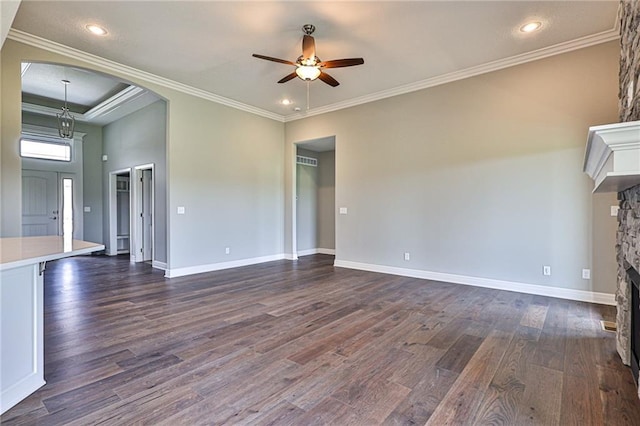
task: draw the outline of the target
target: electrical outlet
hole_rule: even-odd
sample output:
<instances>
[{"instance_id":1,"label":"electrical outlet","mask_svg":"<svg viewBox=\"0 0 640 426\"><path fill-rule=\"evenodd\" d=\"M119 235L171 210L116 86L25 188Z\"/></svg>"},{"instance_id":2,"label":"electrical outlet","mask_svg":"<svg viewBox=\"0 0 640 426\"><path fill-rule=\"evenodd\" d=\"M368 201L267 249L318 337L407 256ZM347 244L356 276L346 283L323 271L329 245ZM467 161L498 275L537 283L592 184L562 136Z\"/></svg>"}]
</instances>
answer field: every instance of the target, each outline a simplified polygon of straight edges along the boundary
<instances>
[{"instance_id":1,"label":"electrical outlet","mask_svg":"<svg viewBox=\"0 0 640 426\"><path fill-rule=\"evenodd\" d=\"M551 267L549 266L543 266L543 275L547 276L551 276Z\"/></svg>"},{"instance_id":2,"label":"electrical outlet","mask_svg":"<svg viewBox=\"0 0 640 426\"><path fill-rule=\"evenodd\" d=\"M230 247L226 247L225 250L225 254L228 254L226 255L230 254Z\"/></svg>"},{"instance_id":3,"label":"electrical outlet","mask_svg":"<svg viewBox=\"0 0 640 426\"><path fill-rule=\"evenodd\" d=\"M610 209L610 215L613 216L618 216L619 206L615 205L617 206L611 206Z\"/></svg>"},{"instance_id":4,"label":"electrical outlet","mask_svg":"<svg viewBox=\"0 0 640 426\"><path fill-rule=\"evenodd\" d=\"M404 260L406 261L410 261L410 254L409 252L405 252L404 255Z\"/></svg>"},{"instance_id":5,"label":"electrical outlet","mask_svg":"<svg viewBox=\"0 0 640 426\"><path fill-rule=\"evenodd\" d=\"M590 269L582 269L582 278L585 279L590 279L591 277Z\"/></svg>"}]
</instances>

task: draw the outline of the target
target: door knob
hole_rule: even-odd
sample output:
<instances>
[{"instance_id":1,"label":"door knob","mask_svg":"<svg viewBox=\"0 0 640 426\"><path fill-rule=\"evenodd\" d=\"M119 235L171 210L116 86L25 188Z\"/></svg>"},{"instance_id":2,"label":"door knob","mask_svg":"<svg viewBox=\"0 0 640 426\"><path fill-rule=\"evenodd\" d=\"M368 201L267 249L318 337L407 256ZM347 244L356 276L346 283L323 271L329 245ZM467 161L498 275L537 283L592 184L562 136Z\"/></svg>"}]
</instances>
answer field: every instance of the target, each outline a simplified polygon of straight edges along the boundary
<instances>
[{"instance_id":1,"label":"door knob","mask_svg":"<svg viewBox=\"0 0 640 426\"><path fill-rule=\"evenodd\" d=\"M55 220L58 218L54 216L55 217L50 217L50 219Z\"/></svg>"}]
</instances>

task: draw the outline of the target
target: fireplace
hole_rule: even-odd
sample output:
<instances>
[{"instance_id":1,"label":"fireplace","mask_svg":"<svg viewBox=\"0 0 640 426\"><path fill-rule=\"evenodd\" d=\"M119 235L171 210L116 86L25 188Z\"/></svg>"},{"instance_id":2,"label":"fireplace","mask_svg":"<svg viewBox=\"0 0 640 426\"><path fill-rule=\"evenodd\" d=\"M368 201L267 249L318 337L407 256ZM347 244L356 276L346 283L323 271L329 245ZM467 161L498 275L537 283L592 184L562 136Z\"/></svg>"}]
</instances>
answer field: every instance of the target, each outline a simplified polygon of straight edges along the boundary
<instances>
[{"instance_id":1,"label":"fireplace","mask_svg":"<svg viewBox=\"0 0 640 426\"><path fill-rule=\"evenodd\" d=\"M639 376L640 346L640 274L632 267L626 270L632 284L631 289L631 303L630 307L631 325L630 335L631 339L630 346L631 350L630 357L630 362L636 384L638 386Z\"/></svg>"}]
</instances>

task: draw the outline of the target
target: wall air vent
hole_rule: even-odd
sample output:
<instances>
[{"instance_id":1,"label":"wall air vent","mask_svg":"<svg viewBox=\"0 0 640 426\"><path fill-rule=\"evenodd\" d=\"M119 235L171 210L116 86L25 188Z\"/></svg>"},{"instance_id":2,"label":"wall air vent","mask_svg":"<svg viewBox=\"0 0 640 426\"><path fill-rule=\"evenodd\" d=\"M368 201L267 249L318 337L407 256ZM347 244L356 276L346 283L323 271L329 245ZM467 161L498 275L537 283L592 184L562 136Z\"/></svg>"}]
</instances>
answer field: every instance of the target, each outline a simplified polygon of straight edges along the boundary
<instances>
[{"instance_id":1,"label":"wall air vent","mask_svg":"<svg viewBox=\"0 0 640 426\"><path fill-rule=\"evenodd\" d=\"M318 160L314 158L297 155L297 164L315 167L317 167L318 161Z\"/></svg>"}]
</instances>

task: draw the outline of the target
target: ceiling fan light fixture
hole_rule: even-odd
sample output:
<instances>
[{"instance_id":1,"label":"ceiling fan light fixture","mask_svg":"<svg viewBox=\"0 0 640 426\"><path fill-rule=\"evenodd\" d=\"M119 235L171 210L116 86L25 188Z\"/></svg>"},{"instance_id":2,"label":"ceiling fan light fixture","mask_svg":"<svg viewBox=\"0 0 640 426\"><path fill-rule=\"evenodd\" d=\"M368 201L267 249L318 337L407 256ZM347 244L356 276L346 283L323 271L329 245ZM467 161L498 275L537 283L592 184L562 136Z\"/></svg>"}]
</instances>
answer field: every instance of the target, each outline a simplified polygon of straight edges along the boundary
<instances>
[{"instance_id":1,"label":"ceiling fan light fixture","mask_svg":"<svg viewBox=\"0 0 640 426\"><path fill-rule=\"evenodd\" d=\"M318 78L321 74L321 70L316 66L311 66L301 65L296 68L296 71L295 71L299 78L306 81L312 81Z\"/></svg>"}]
</instances>

